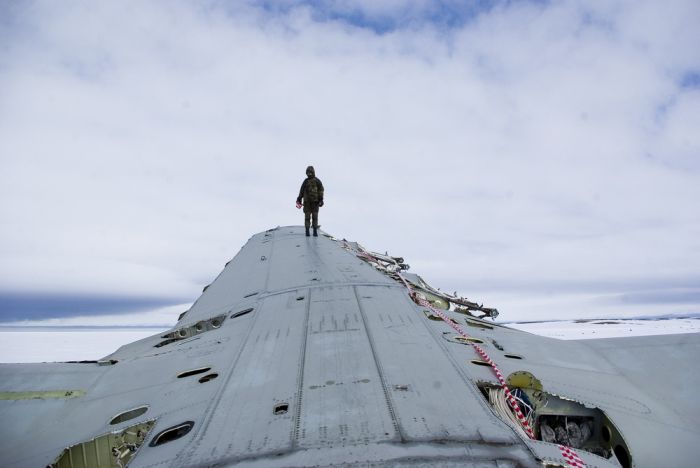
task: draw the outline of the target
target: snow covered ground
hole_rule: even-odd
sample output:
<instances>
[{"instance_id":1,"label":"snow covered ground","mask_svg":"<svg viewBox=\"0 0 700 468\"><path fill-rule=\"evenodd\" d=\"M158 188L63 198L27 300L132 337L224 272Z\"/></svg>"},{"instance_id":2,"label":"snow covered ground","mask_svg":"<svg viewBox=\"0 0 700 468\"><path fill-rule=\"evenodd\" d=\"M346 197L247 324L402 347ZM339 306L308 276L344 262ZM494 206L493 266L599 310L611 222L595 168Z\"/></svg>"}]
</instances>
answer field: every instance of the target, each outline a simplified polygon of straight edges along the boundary
<instances>
[{"instance_id":1,"label":"snow covered ground","mask_svg":"<svg viewBox=\"0 0 700 468\"><path fill-rule=\"evenodd\" d=\"M164 331L168 328L106 328L30 327L0 327L0 362L13 363L98 360L114 352L121 346Z\"/></svg>"},{"instance_id":2,"label":"snow covered ground","mask_svg":"<svg viewBox=\"0 0 700 468\"><path fill-rule=\"evenodd\" d=\"M0 327L0 362L44 362L100 359L115 351L121 346L152 335L162 333L173 325L177 316L172 313L178 308L148 316L105 316L88 319L84 318L65 319L61 321L24 322ZM700 317L681 318L629 319L611 319L517 323L505 323L505 325L539 335L561 339L584 339L700 332ZM85 323L89 326L77 326Z\"/></svg>"},{"instance_id":3,"label":"snow covered ground","mask_svg":"<svg viewBox=\"0 0 700 468\"><path fill-rule=\"evenodd\" d=\"M548 322L505 323L505 325L535 334L555 338L568 340L579 339L590 339L620 337L689 333L695 333L700 332L700 317L689 317L687 318L636 319L613 319L552 321Z\"/></svg>"},{"instance_id":4,"label":"snow covered ground","mask_svg":"<svg viewBox=\"0 0 700 468\"><path fill-rule=\"evenodd\" d=\"M188 309L190 303L141 312L118 314L68 317L33 321L26 320L18 322L0 324L0 362L5 363L47 362L93 360L102 358L114 352L121 346L156 334L160 334L169 329L175 324L180 313Z\"/></svg>"}]
</instances>

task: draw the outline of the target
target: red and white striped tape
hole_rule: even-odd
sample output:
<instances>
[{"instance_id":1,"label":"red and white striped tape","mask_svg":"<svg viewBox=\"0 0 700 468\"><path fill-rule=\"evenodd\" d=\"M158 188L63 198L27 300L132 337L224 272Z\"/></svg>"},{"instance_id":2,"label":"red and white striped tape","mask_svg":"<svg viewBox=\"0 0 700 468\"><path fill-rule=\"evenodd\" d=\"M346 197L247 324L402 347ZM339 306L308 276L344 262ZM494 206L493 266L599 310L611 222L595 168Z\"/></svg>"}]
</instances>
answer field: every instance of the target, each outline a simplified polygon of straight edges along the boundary
<instances>
[{"instance_id":1,"label":"red and white striped tape","mask_svg":"<svg viewBox=\"0 0 700 468\"><path fill-rule=\"evenodd\" d=\"M587 466L584 462L572 448L565 446L561 445L557 445L563 456L566 460L569 466L573 468L584 468Z\"/></svg>"},{"instance_id":2,"label":"red and white striped tape","mask_svg":"<svg viewBox=\"0 0 700 468\"><path fill-rule=\"evenodd\" d=\"M439 309L435 307L417 293L399 271L395 272L408 291L409 297L418 304L429 309L457 332L459 335L468 340L468 342L484 361L490 365L499 383L503 389L508 403L512 409L529 438L534 440L535 436L531 426L522 412L515 398L510 390L502 373L496 364L483 349L476 343L470 340L472 339L462 328ZM586 464L582 460L572 448L557 444L558 447L569 466L573 468L586 468ZM357 256L370 262L380 264L379 260L367 253L362 251L356 253ZM351 250L350 246L344 241L344 248Z\"/></svg>"},{"instance_id":3,"label":"red and white striped tape","mask_svg":"<svg viewBox=\"0 0 700 468\"><path fill-rule=\"evenodd\" d=\"M504 390L507 401L523 428L531 439L535 439L534 433L529 423L520 408L509 388L502 373L496 364L478 344L471 341L468 342L484 361L490 365L499 383ZM418 304L429 309L438 316L464 338L470 340L471 338L463 329L439 309L435 307L415 292L401 274L397 273L409 291L409 296Z\"/></svg>"}]
</instances>

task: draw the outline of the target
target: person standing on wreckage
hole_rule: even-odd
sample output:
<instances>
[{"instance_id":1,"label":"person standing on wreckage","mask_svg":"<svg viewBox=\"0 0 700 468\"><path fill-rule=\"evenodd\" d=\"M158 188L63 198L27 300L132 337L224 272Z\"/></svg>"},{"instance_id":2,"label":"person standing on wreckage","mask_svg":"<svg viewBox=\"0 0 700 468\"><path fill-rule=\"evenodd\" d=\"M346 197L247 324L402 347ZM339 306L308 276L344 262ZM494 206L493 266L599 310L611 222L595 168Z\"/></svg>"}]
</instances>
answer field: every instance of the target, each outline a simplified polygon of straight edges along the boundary
<instances>
[{"instance_id":1,"label":"person standing on wreckage","mask_svg":"<svg viewBox=\"0 0 700 468\"><path fill-rule=\"evenodd\" d=\"M302 183L296 203L297 208L304 207L305 231L306 237L310 236L310 226L312 220L313 232L313 236L318 237L318 216L319 208L323 206L324 187L320 180L316 178L313 166L306 167L306 174L307 178Z\"/></svg>"}]
</instances>

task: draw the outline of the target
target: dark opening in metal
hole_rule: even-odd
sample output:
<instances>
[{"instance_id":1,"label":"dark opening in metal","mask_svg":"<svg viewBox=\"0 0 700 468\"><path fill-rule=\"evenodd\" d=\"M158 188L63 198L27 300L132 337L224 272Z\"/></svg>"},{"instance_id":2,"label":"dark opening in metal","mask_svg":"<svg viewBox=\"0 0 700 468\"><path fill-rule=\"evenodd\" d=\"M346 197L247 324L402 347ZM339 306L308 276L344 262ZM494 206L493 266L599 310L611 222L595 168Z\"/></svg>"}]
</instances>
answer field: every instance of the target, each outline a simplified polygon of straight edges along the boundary
<instances>
[{"instance_id":1,"label":"dark opening in metal","mask_svg":"<svg viewBox=\"0 0 700 468\"><path fill-rule=\"evenodd\" d=\"M148 437L155 424L155 420L150 420L112 431L75 444L64 449L58 457L54 459L53 463L43 464L49 468L67 468L120 467L129 466L130 462ZM11 466L4 462L3 466Z\"/></svg>"},{"instance_id":2,"label":"dark opening in metal","mask_svg":"<svg viewBox=\"0 0 700 468\"><path fill-rule=\"evenodd\" d=\"M618 460L620 464L623 468L631 468L631 461L628 453L626 449L621 445L616 445L614 449L614 453Z\"/></svg>"},{"instance_id":3,"label":"dark opening in metal","mask_svg":"<svg viewBox=\"0 0 700 468\"><path fill-rule=\"evenodd\" d=\"M475 321L470 320L466 320L467 325L478 328L493 330L493 326L483 323Z\"/></svg>"},{"instance_id":4,"label":"dark opening in metal","mask_svg":"<svg viewBox=\"0 0 700 468\"><path fill-rule=\"evenodd\" d=\"M171 339L168 339L161 342L153 346L156 347L161 347L177 341L179 340L175 338Z\"/></svg>"},{"instance_id":5,"label":"dark opening in metal","mask_svg":"<svg viewBox=\"0 0 700 468\"><path fill-rule=\"evenodd\" d=\"M251 308L249 308L235 313L231 315L231 319L239 317L247 314L253 311L255 309Z\"/></svg>"},{"instance_id":6,"label":"dark opening in metal","mask_svg":"<svg viewBox=\"0 0 700 468\"><path fill-rule=\"evenodd\" d=\"M507 358L516 359L524 359L521 356L512 354L505 354L503 355Z\"/></svg>"},{"instance_id":7,"label":"dark opening in metal","mask_svg":"<svg viewBox=\"0 0 700 468\"><path fill-rule=\"evenodd\" d=\"M457 336L456 338L455 336L455 340L466 343L472 343L483 344L484 342L483 340L476 338L466 338L461 336Z\"/></svg>"},{"instance_id":8,"label":"dark opening in metal","mask_svg":"<svg viewBox=\"0 0 700 468\"><path fill-rule=\"evenodd\" d=\"M153 447L161 445L178 439L188 434L194 425L194 421L187 421L180 424L166 429L157 434L150 442L149 446Z\"/></svg>"},{"instance_id":9,"label":"dark opening in metal","mask_svg":"<svg viewBox=\"0 0 700 468\"><path fill-rule=\"evenodd\" d=\"M287 403L282 403L274 406L273 411L274 415L279 415L287 413L289 408L289 404Z\"/></svg>"},{"instance_id":10,"label":"dark opening in metal","mask_svg":"<svg viewBox=\"0 0 700 468\"><path fill-rule=\"evenodd\" d=\"M187 371L185 371L177 375L177 378L182 378L207 372L212 368L210 367L204 367L200 368L194 369Z\"/></svg>"},{"instance_id":11,"label":"dark opening in metal","mask_svg":"<svg viewBox=\"0 0 700 468\"><path fill-rule=\"evenodd\" d=\"M480 360L471 360L471 363L482 366L491 367L490 364L484 361Z\"/></svg>"},{"instance_id":12,"label":"dark opening in metal","mask_svg":"<svg viewBox=\"0 0 700 468\"><path fill-rule=\"evenodd\" d=\"M610 428L606 425L603 425L601 432L602 437L605 442L610 442L611 438L611 432Z\"/></svg>"},{"instance_id":13,"label":"dark opening in metal","mask_svg":"<svg viewBox=\"0 0 700 468\"><path fill-rule=\"evenodd\" d=\"M254 293L250 293L242 297L246 298L254 296L258 294L258 292L252 292Z\"/></svg>"},{"instance_id":14,"label":"dark opening in metal","mask_svg":"<svg viewBox=\"0 0 700 468\"><path fill-rule=\"evenodd\" d=\"M200 384L201 383L204 383L214 379L218 377L218 375L217 373L213 373L204 376L199 379Z\"/></svg>"},{"instance_id":15,"label":"dark opening in metal","mask_svg":"<svg viewBox=\"0 0 700 468\"><path fill-rule=\"evenodd\" d=\"M118 361L118 360L111 359L109 360L92 360L70 361L63 361L66 363L87 364L96 364L99 366L104 366L113 365L119 362Z\"/></svg>"},{"instance_id":16,"label":"dark opening in metal","mask_svg":"<svg viewBox=\"0 0 700 468\"><path fill-rule=\"evenodd\" d=\"M125 411L113 417L109 424L111 425L115 425L120 423L126 421L133 419L143 414L148 411L148 405L143 406L139 407Z\"/></svg>"},{"instance_id":17,"label":"dark opening in metal","mask_svg":"<svg viewBox=\"0 0 700 468\"><path fill-rule=\"evenodd\" d=\"M428 310L424 310L424 313L429 320L436 321L443 321L443 320L440 316L432 314ZM447 319L453 323L453 324L457 324L457 323L454 319L450 318Z\"/></svg>"}]
</instances>

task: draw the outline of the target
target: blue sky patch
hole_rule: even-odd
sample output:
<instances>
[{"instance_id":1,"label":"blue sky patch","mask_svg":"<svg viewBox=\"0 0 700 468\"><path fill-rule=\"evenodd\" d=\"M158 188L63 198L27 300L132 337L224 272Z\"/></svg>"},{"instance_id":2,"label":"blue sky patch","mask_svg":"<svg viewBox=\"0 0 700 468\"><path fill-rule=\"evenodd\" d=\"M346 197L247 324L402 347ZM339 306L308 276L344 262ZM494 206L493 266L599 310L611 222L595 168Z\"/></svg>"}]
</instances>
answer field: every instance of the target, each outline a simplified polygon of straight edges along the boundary
<instances>
[{"instance_id":1,"label":"blue sky patch","mask_svg":"<svg viewBox=\"0 0 700 468\"><path fill-rule=\"evenodd\" d=\"M23 320L37 320L86 315L100 315L126 313L179 304L189 301L188 299L176 298L153 298L86 295L66 295L38 293L0 293L0 322L9 322Z\"/></svg>"},{"instance_id":2,"label":"blue sky patch","mask_svg":"<svg viewBox=\"0 0 700 468\"><path fill-rule=\"evenodd\" d=\"M687 89L691 89L700 88L700 71L689 71L683 74L680 81L680 87Z\"/></svg>"},{"instance_id":3,"label":"blue sky patch","mask_svg":"<svg viewBox=\"0 0 700 468\"><path fill-rule=\"evenodd\" d=\"M345 23L360 28L371 30L378 34L385 34L399 29L430 25L443 29L459 28L484 12L491 11L495 6L506 5L517 2L498 0L441 0L424 3L405 2L397 5L393 8L366 8L362 3L354 4L350 2L320 2L309 0L303 0L292 2L278 2L265 0L258 5L267 12L275 14L286 14L298 7L310 8L313 20L320 22L336 22ZM533 0L526 3L544 3L539 0Z\"/></svg>"}]
</instances>

